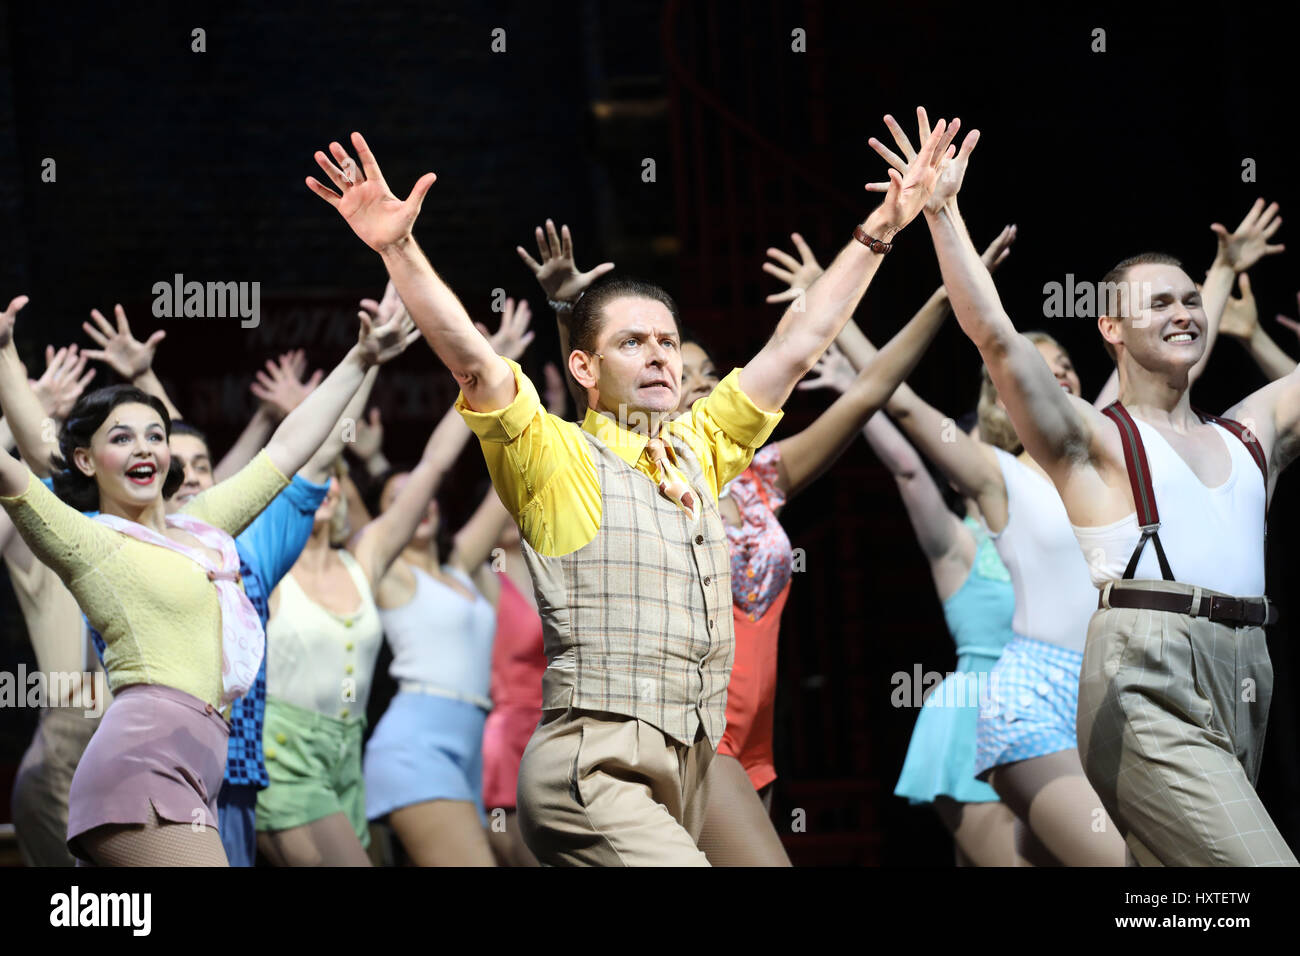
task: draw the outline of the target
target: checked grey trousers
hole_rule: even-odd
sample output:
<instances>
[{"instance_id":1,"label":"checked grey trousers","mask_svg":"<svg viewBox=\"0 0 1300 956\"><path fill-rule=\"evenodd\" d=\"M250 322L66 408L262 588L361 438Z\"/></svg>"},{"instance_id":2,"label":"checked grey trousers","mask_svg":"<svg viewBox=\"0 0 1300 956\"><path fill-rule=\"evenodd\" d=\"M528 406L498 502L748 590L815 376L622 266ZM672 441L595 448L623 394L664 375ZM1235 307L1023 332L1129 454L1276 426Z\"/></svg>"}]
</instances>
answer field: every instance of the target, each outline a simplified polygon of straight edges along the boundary
<instances>
[{"instance_id":1,"label":"checked grey trousers","mask_svg":"<svg viewBox=\"0 0 1300 956\"><path fill-rule=\"evenodd\" d=\"M1263 749L1273 678L1263 627L1238 627L1171 612L1110 607L1108 600L1112 587L1185 591L1192 598L1219 593L1172 581L1110 582L1102 592L1102 605L1090 621L1081 675L1077 725L1080 756L1087 776L1140 866L1296 866L1298 862L1254 791Z\"/></svg>"}]
</instances>

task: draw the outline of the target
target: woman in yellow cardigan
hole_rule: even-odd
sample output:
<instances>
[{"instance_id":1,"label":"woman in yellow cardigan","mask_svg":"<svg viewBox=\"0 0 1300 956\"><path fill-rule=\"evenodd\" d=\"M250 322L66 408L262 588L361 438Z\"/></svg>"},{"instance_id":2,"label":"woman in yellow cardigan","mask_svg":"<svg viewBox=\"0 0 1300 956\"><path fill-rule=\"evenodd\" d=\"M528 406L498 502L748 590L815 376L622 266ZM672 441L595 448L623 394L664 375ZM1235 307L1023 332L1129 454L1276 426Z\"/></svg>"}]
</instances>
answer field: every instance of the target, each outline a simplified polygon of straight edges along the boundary
<instances>
[{"instance_id":1,"label":"woman in yellow cardigan","mask_svg":"<svg viewBox=\"0 0 1300 956\"><path fill-rule=\"evenodd\" d=\"M237 474L200 494L175 515L167 516L163 500L180 486L184 474L169 452L170 417L163 402L131 386L114 386L84 395L70 413L59 436L52 494L21 462L0 454L0 502L33 552L60 576L91 623L106 639L105 661L115 698L76 771L70 793L68 846L79 859L100 865L227 865L216 829L216 801L225 766L229 728L221 713L255 678L266 642L259 621L242 589L233 538L260 513L323 442L370 369L397 355L414 338L398 319L374 328L364 315L359 340L323 383L283 421L264 450ZM12 341L13 320L27 299L18 296L0 316L0 406L11 425L41 421Z\"/></svg>"}]
</instances>

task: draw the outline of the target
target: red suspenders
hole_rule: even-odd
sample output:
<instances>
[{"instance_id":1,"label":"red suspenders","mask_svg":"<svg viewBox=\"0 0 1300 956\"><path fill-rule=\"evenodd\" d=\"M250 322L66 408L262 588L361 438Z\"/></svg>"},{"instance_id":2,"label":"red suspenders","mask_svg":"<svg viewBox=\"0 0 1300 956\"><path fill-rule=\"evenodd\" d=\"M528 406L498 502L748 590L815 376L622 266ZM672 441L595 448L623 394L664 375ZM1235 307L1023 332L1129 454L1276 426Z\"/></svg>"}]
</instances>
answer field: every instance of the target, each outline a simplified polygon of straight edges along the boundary
<instances>
[{"instance_id":1,"label":"red suspenders","mask_svg":"<svg viewBox=\"0 0 1300 956\"><path fill-rule=\"evenodd\" d=\"M1142 551L1148 539L1153 541L1163 578L1170 581L1175 580L1158 535L1160 523L1150 470L1141 436L1135 423L1123 405L1116 401L1101 412L1116 423L1122 440L1126 464L1142 534L1125 570L1123 580L1132 579ZM1246 427L1235 421L1193 409L1202 422L1212 422L1225 428L1241 440L1262 472L1267 489L1268 468L1260 443Z\"/></svg>"}]
</instances>

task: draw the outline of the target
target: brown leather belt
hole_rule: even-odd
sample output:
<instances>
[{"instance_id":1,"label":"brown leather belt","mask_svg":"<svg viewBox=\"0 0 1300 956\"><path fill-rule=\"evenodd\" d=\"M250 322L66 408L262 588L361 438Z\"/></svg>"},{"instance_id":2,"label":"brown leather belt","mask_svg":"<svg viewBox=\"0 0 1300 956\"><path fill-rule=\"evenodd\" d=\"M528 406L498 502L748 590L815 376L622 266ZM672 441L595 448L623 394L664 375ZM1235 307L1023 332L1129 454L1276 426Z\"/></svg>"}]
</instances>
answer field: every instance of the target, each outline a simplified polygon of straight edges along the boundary
<instances>
[{"instance_id":1,"label":"brown leather belt","mask_svg":"<svg viewBox=\"0 0 1300 956\"><path fill-rule=\"evenodd\" d=\"M1255 598L1242 598L1203 595L1197 607L1192 607L1192 595L1176 591L1143 590L1112 587L1109 596L1109 607L1157 610L1208 618L1214 622L1238 626L1262 626L1276 624L1279 618L1278 608L1265 597ZM1099 592L1098 609L1104 608L1103 592Z\"/></svg>"}]
</instances>

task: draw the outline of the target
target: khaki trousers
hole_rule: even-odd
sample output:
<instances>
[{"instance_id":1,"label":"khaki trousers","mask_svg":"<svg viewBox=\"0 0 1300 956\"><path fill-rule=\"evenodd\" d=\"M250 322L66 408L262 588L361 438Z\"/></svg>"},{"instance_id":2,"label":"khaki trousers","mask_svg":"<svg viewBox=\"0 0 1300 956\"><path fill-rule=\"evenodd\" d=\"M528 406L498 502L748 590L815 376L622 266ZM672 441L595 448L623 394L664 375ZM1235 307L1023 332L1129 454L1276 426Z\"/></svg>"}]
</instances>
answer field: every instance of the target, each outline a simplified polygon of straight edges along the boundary
<instances>
[{"instance_id":1,"label":"khaki trousers","mask_svg":"<svg viewBox=\"0 0 1300 956\"><path fill-rule=\"evenodd\" d=\"M546 710L522 757L518 782L518 817L524 842L544 866L709 866L697 844L707 804L706 775L714 751L701 730L692 746L679 744L645 721L623 715L577 710Z\"/></svg>"},{"instance_id":2,"label":"khaki trousers","mask_svg":"<svg viewBox=\"0 0 1300 956\"><path fill-rule=\"evenodd\" d=\"M1110 588L1179 590L1196 599L1215 592L1171 581L1126 581L1103 590L1103 604L1090 621L1081 675L1077 725L1080 754L1087 776L1141 866L1295 866L1298 862L1255 793L1274 677L1262 627L1236 627L1172 612L1109 607Z\"/></svg>"},{"instance_id":3,"label":"khaki trousers","mask_svg":"<svg viewBox=\"0 0 1300 956\"><path fill-rule=\"evenodd\" d=\"M75 859L67 847L67 836L70 786L77 765L102 717L86 717L81 707L43 709L35 734L21 761L13 786L12 807L16 838L25 864L30 867L75 866Z\"/></svg>"}]
</instances>

